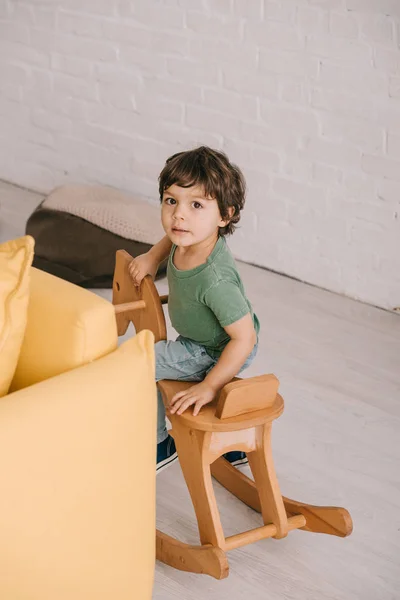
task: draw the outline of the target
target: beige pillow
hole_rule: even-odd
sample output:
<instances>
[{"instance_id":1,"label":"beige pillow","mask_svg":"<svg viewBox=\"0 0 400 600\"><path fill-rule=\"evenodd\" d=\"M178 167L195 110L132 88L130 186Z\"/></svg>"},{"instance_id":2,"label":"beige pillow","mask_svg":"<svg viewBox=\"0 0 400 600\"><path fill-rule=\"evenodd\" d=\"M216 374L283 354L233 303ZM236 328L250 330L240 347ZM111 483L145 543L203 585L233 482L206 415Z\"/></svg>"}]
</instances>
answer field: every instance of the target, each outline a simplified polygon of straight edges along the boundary
<instances>
[{"instance_id":1,"label":"beige pillow","mask_svg":"<svg viewBox=\"0 0 400 600\"><path fill-rule=\"evenodd\" d=\"M30 236L25 236L21 238L0 244L0 397L7 394L16 368L26 327L29 296L29 275L34 253L34 239Z\"/></svg>"}]
</instances>

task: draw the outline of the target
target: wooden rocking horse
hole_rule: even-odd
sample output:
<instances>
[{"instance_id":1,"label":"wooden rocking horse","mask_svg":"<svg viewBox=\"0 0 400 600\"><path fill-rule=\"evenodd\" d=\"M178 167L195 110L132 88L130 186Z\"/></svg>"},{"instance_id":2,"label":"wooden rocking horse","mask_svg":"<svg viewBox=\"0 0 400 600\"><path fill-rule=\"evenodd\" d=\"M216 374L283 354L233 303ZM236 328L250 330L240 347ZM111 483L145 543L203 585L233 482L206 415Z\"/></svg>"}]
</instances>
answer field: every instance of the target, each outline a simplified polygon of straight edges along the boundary
<instances>
[{"instance_id":1,"label":"wooden rocking horse","mask_svg":"<svg viewBox=\"0 0 400 600\"><path fill-rule=\"evenodd\" d=\"M272 537L278 539L285 537L289 531L296 529L345 537L352 533L352 521L349 513L345 508L308 505L282 497L275 472L272 455L271 442L272 421L282 414L284 407L283 399L278 393L279 382L273 374L245 379L236 378L226 385L214 401L204 406L195 418L189 410L180 415L167 413L170 420L180 463L191 497L197 519L201 545L189 545L156 530L156 552L158 560L180 570L206 574L218 579L228 577L229 569L226 552L259 540ZM124 249L117 252L113 286L113 302L115 306L118 334L123 336L131 320L136 330L149 329L154 333L156 342L166 338L166 325L162 304L168 303L168 296L159 296L151 276L145 277L139 288L135 287L127 269L132 258ZM247 505L262 514L263 526L228 537L224 535L212 483L212 476ZM246 451L254 481L230 464L222 455L231 450ZM158 383L167 410L174 394L194 384L191 383L165 380Z\"/></svg>"}]
</instances>

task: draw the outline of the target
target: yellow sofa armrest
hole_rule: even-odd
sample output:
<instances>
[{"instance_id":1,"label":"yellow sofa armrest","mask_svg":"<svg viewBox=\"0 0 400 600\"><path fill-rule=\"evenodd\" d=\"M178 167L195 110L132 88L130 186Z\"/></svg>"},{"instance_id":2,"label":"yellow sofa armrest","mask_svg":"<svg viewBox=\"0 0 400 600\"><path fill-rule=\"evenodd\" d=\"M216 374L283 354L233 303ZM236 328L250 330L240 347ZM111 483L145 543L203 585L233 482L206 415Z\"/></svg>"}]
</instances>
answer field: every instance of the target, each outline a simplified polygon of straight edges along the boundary
<instances>
[{"instance_id":1,"label":"yellow sofa armrest","mask_svg":"<svg viewBox=\"0 0 400 600\"><path fill-rule=\"evenodd\" d=\"M118 340L114 308L111 303L89 291L32 267L31 272L30 294L28 312L27 326L16 371L11 386L11 391L17 390L87 363L107 354L116 348Z\"/></svg>"},{"instance_id":2,"label":"yellow sofa armrest","mask_svg":"<svg viewBox=\"0 0 400 600\"><path fill-rule=\"evenodd\" d=\"M154 337L149 331L143 331L110 354L89 364L5 396L0 403L0 598L26 600L109 600L113 598L120 600L151 600L155 558L156 386L154 376Z\"/></svg>"}]
</instances>

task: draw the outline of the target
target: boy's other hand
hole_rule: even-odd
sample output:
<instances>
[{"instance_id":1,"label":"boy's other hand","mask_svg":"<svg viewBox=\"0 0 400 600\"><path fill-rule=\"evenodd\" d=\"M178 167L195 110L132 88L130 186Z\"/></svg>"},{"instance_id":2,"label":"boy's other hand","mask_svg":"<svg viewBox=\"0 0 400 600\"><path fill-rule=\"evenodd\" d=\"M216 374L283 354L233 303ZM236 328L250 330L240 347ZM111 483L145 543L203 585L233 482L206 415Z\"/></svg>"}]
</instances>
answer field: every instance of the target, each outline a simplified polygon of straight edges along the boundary
<instances>
[{"instance_id":1,"label":"boy's other hand","mask_svg":"<svg viewBox=\"0 0 400 600\"><path fill-rule=\"evenodd\" d=\"M139 287L144 277L149 274L150 274L154 280L157 272L158 265L149 253L145 253L133 259L130 263L128 269L133 281L135 286Z\"/></svg>"},{"instance_id":2,"label":"boy's other hand","mask_svg":"<svg viewBox=\"0 0 400 600\"><path fill-rule=\"evenodd\" d=\"M189 406L194 405L193 414L196 417L202 406L212 401L216 395L216 391L212 388L204 381L195 385L184 391L176 393L170 402L169 412L172 414L176 413L180 416Z\"/></svg>"}]
</instances>

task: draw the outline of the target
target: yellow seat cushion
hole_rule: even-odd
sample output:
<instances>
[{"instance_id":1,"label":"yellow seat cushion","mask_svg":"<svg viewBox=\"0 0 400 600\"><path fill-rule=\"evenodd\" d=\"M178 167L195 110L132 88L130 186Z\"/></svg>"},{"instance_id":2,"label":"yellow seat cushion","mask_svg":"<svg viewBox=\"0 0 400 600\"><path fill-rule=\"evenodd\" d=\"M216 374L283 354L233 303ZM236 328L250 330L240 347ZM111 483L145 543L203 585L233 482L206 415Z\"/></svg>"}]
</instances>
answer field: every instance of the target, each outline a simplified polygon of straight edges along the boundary
<instances>
[{"instance_id":1,"label":"yellow seat cushion","mask_svg":"<svg viewBox=\"0 0 400 600\"><path fill-rule=\"evenodd\" d=\"M34 252L34 239L30 236L25 236L21 238L0 244L0 397L7 394L16 368L26 328L29 291L30 269Z\"/></svg>"},{"instance_id":2,"label":"yellow seat cushion","mask_svg":"<svg viewBox=\"0 0 400 600\"><path fill-rule=\"evenodd\" d=\"M35 268L31 268L30 297L28 311L28 320L24 339L14 378L9 391L20 389L88 363L115 350L118 344L118 338L114 307L110 302L85 289Z\"/></svg>"},{"instance_id":3,"label":"yellow seat cushion","mask_svg":"<svg viewBox=\"0 0 400 600\"><path fill-rule=\"evenodd\" d=\"M89 364L7 395L0 403L0 599L7 600L151 600L155 557L156 388L154 369L154 336L148 331L143 331L113 352Z\"/></svg>"}]
</instances>

